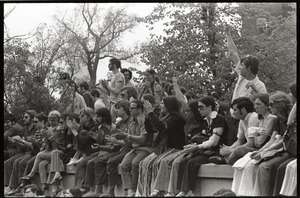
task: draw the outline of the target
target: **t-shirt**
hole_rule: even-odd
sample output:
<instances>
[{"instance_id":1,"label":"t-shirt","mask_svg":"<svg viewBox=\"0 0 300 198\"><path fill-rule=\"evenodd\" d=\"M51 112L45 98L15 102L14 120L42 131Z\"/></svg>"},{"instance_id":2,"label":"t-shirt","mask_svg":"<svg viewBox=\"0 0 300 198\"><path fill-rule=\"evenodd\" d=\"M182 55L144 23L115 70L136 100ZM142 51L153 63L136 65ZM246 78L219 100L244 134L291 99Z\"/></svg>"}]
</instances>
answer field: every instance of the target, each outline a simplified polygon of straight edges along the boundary
<instances>
[{"instance_id":1,"label":"t-shirt","mask_svg":"<svg viewBox=\"0 0 300 198\"><path fill-rule=\"evenodd\" d=\"M112 76L112 78L110 84L111 87L114 88L116 87L116 83L117 83L121 82L122 84L122 88L125 84L125 79L124 75L120 72L117 73ZM110 92L110 100L113 102L117 102L118 99L122 99L121 98L120 94L116 94L112 92Z\"/></svg>"},{"instance_id":2,"label":"t-shirt","mask_svg":"<svg viewBox=\"0 0 300 198\"><path fill-rule=\"evenodd\" d=\"M153 143L153 134L148 134L145 128L145 123L144 125L145 120L145 116L143 115L142 115L135 118L132 117L130 121L129 122L128 130L130 135L140 136L143 135L147 135L147 140L142 144L134 142L132 143L132 147L135 148L139 147L150 152L152 152L153 148L151 148L151 147Z\"/></svg>"},{"instance_id":3,"label":"t-shirt","mask_svg":"<svg viewBox=\"0 0 300 198\"><path fill-rule=\"evenodd\" d=\"M238 98L243 97L248 97L248 98L252 95L256 94L251 87L247 88L246 89L246 85L250 82L252 82L255 86L259 94L260 93L267 93L267 90L264 83L263 82L259 80L258 76L257 76L252 80L250 81L240 75L241 67L240 62L236 65L235 70L238 75L238 80L235 87L232 98L232 101Z\"/></svg>"},{"instance_id":4,"label":"t-shirt","mask_svg":"<svg viewBox=\"0 0 300 198\"><path fill-rule=\"evenodd\" d=\"M237 138L240 139L246 139L248 142L248 128L253 127L258 127L259 125L259 121L258 116L256 112L251 112L250 114L249 112L244 120L240 120L239 122Z\"/></svg>"},{"instance_id":5,"label":"t-shirt","mask_svg":"<svg viewBox=\"0 0 300 198\"><path fill-rule=\"evenodd\" d=\"M125 86L128 87L135 87L134 83L130 80L125 84L124 88Z\"/></svg>"},{"instance_id":6,"label":"t-shirt","mask_svg":"<svg viewBox=\"0 0 300 198\"><path fill-rule=\"evenodd\" d=\"M206 135L210 137L214 134L214 129L219 128L223 128L223 130L222 134L215 134L221 137L220 138L219 141L217 145L221 144L225 144L228 145L228 125L225 119L221 116L215 111L213 111L210 115L210 123L209 123L207 118L205 118L204 126L205 124L205 126L203 130L202 129L202 134ZM208 140L202 143L203 144L207 145L209 147L212 145L214 140L211 138L208 139Z\"/></svg>"},{"instance_id":7,"label":"t-shirt","mask_svg":"<svg viewBox=\"0 0 300 198\"><path fill-rule=\"evenodd\" d=\"M287 128L287 120L280 119L278 116L275 121L273 131L277 131L279 135L283 136L283 135L285 132Z\"/></svg>"},{"instance_id":8,"label":"t-shirt","mask_svg":"<svg viewBox=\"0 0 300 198\"><path fill-rule=\"evenodd\" d=\"M266 131L264 135L268 136L268 137L263 143L260 136L254 138L254 143L256 147L260 147L264 144L265 144L268 139L269 141L269 139L272 134L271 134L273 130L275 119L276 121L277 116L274 115L270 113L267 117L260 120L259 124L259 128L265 131Z\"/></svg>"}]
</instances>

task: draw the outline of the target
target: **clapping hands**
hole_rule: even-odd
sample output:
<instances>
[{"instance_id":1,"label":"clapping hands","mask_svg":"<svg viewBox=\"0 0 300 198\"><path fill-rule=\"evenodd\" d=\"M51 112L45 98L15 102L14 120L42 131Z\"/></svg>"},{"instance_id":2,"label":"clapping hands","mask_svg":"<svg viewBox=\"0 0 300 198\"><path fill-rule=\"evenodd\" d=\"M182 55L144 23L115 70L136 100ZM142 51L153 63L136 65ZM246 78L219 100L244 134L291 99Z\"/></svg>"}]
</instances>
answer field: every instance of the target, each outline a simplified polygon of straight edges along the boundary
<instances>
[{"instance_id":1,"label":"clapping hands","mask_svg":"<svg viewBox=\"0 0 300 198\"><path fill-rule=\"evenodd\" d=\"M78 124L73 122L72 120L68 120L66 123L67 125L71 130L72 131L77 131L79 127L79 125Z\"/></svg>"},{"instance_id":2,"label":"clapping hands","mask_svg":"<svg viewBox=\"0 0 300 198\"><path fill-rule=\"evenodd\" d=\"M110 136L106 135L105 138L106 141L114 143L118 143L118 141L116 137L112 136Z\"/></svg>"},{"instance_id":3,"label":"clapping hands","mask_svg":"<svg viewBox=\"0 0 300 198\"><path fill-rule=\"evenodd\" d=\"M115 138L119 140L126 138L127 134L124 132L120 130L118 130L118 133L114 135Z\"/></svg>"}]
</instances>

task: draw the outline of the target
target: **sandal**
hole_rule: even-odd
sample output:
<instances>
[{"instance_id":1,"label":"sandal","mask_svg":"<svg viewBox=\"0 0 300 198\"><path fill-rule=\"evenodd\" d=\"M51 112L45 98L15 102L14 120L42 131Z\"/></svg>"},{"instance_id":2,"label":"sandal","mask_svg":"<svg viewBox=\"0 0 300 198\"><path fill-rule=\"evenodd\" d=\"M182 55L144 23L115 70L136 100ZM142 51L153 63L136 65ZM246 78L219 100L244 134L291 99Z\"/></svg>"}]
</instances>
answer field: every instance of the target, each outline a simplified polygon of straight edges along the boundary
<instances>
[{"instance_id":1,"label":"sandal","mask_svg":"<svg viewBox=\"0 0 300 198\"><path fill-rule=\"evenodd\" d=\"M58 177L54 177L50 183L51 184L53 184L61 180L62 180L62 176L61 175Z\"/></svg>"}]
</instances>

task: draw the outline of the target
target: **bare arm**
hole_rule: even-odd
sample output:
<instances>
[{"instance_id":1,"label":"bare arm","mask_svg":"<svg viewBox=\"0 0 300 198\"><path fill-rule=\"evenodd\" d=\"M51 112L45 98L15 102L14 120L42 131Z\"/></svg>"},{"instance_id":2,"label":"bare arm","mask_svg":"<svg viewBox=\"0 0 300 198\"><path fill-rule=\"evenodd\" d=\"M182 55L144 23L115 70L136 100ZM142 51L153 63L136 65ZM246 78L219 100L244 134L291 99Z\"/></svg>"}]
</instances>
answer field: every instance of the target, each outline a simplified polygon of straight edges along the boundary
<instances>
[{"instance_id":1,"label":"bare arm","mask_svg":"<svg viewBox=\"0 0 300 198\"><path fill-rule=\"evenodd\" d=\"M238 53L237 48L232 38L229 27L227 26L225 26L224 29L227 41L227 45L229 53L230 60L231 59L234 63L237 68L238 67L240 62L240 59Z\"/></svg>"},{"instance_id":2,"label":"bare arm","mask_svg":"<svg viewBox=\"0 0 300 198\"><path fill-rule=\"evenodd\" d=\"M114 88L109 85L107 85L107 89L108 88L110 92L112 92L117 95L120 94L121 90L124 86L124 83L121 81L117 81Z\"/></svg>"}]
</instances>

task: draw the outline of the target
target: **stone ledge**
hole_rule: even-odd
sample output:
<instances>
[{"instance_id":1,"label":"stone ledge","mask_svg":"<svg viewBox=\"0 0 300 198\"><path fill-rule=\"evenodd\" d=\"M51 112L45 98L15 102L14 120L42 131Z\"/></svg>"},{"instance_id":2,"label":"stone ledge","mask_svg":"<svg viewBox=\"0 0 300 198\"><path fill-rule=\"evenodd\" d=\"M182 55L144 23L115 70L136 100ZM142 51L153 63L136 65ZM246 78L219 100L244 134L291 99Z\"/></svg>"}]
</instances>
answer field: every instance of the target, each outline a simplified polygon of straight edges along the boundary
<instances>
[{"instance_id":1,"label":"stone ledge","mask_svg":"<svg viewBox=\"0 0 300 198\"><path fill-rule=\"evenodd\" d=\"M234 172L234 168L230 165L226 164L219 165L211 163L209 163L201 166L198 172L198 177L218 178L228 178L232 179L233 177Z\"/></svg>"}]
</instances>

